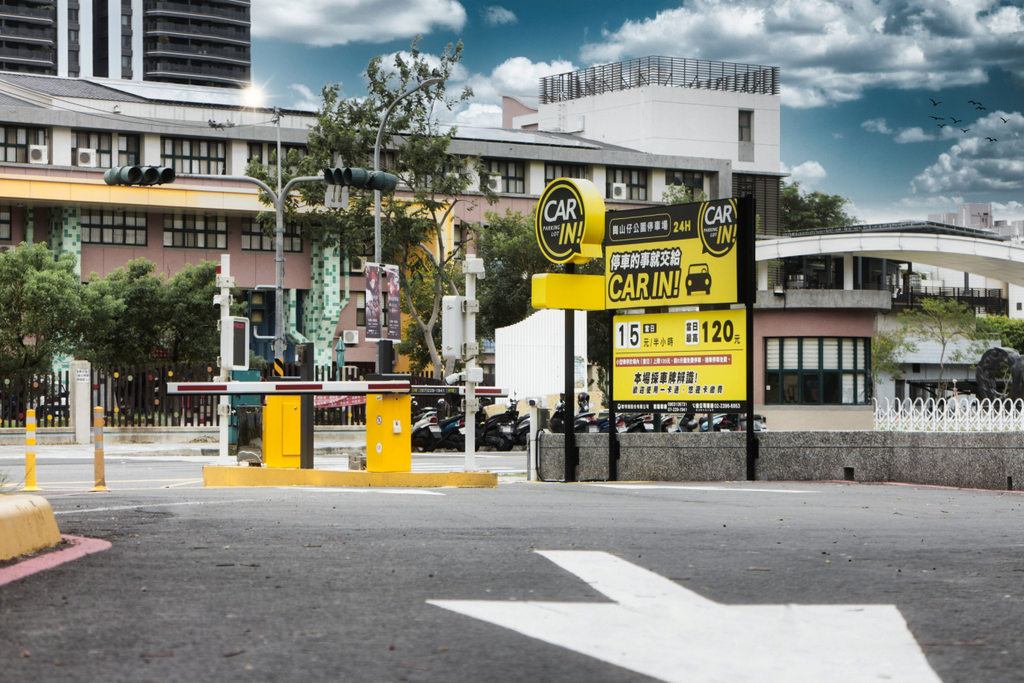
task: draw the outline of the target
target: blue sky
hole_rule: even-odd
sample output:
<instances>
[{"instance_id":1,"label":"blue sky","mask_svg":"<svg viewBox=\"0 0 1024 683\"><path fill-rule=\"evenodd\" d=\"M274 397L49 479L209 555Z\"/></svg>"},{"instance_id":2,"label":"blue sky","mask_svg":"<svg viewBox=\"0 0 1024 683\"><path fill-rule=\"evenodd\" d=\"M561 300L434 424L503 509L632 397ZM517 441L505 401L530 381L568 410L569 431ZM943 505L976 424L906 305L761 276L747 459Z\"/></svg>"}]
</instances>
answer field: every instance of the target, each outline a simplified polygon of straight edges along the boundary
<instances>
[{"instance_id":1,"label":"blue sky","mask_svg":"<svg viewBox=\"0 0 1024 683\"><path fill-rule=\"evenodd\" d=\"M782 85L782 168L805 187L851 198L850 212L867 223L924 218L930 213L953 212L959 202L993 202L995 219L1024 220L1024 8L1021 0L697 0L635 3L568 0L491 3L462 0L308 0L300 5L272 0L252 0L253 80L267 92L269 104L316 109L323 84L340 81L344 95L364 94L361 73L372 56L406 50L418 34L422 51L438 55L449 42L464 42L463 68L451 85L471 85L476 97L448 119L465 124L500 126L500 95L535 97L541 76L635 57L663 55L779 66Z\"/></svg>"}]
</instances>

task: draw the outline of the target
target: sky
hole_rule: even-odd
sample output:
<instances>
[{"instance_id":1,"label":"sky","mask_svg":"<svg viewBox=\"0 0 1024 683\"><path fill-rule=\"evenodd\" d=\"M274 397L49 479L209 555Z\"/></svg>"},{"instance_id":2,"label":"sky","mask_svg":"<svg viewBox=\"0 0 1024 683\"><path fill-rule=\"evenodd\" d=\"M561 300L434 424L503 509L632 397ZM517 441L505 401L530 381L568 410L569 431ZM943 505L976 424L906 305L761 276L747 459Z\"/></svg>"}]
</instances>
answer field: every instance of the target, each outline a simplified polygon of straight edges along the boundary
<instances>
[{"instance_id":1,"label":"sky","mask_svg":"<svg viewBox=\"0 0 1024 683\"><path fill-rule=\"evenodd\" d=\"M252 0L252 77L272 105L316 110L323 85L338 82L345 97L366 94L362 74L371 57L408 50L417 35L421 52L439 55L448 43L463 42L465 55L448 88L471 86L474 98L442 119L466 125L500 126L500 99L505 93L535 104L540 77L622 60L655 55L777 66L781 71L781 169L804 188L849 197L848 213L865 223L924 220L929 214L955 212L960 202L992 203L994 220L1024 220L1024 0L707 0L627 2L602 0L504 0L504 4L463 0L307 0L300 5L272 0Z\"/></svg>"}]
</instances>

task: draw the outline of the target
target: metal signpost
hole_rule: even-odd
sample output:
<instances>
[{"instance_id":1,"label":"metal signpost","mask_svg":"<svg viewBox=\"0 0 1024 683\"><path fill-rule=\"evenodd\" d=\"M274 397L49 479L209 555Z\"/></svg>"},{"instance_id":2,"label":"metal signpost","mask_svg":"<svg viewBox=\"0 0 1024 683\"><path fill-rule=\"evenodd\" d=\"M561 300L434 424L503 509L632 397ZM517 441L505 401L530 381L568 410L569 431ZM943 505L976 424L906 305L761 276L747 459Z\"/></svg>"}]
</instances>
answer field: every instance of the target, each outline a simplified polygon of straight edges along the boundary
<instances>
[{"instance_id":1,"label":"metal signpost","mask_svg":"<svg viewBox=\"0 0 1024 683\"><path fill-rule=\"evenodd\" d=\"M532 302L535 308L602 310L695 307L689 312L630 315L613 317L610 328L613 371L610 378L609 479L617 478L617 439L615 425L616 411L688 412L747 411L747 477L754 480L758 445L753 429L753 306L756 293L754 247L755 230L753 197L735 198L605 213L603 201L593 184L584 180L556 179L549 184L537 205L536 234L541 251L551 262L566 264L566 272L534 275ZM565 480L574 482L578 457L573 433L572 386L567 380L565 400ZM602 276L576 275L571 265L602 255L605 267ZM565 373L571 373L568 350ZM735 304L743 304L745 309L730 309Z\"/></svg>"}]
</instances>

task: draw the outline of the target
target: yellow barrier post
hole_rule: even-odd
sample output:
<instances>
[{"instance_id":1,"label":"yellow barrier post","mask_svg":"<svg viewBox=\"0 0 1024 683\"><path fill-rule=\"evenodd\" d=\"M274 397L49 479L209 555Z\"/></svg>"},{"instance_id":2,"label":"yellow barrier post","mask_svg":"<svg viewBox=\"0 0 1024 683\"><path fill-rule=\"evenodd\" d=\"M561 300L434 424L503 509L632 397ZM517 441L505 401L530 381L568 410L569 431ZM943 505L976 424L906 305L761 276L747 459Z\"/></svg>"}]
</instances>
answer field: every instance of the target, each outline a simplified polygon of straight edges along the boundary
<instances>
[{"instance_id":1,"label":"yellow barrier post","mask_svg":"<svg viewBox=\"0 0 1024 683\"><path fill-rule=\"evenodd\" d=\"M42 490L37 487L36 461L36 454L35 450L36 442L36 414L34 409L28 409L26 415L26 438L25 485L21 490L27 492L36 492Z\"/></svg>"},{"instance_id":2,"label":"yellow barrier post","mask_svg":"<svg viewBox=\"0 0 1024 683\"><path fill-rule=\"evenodd\" d=\"M95 451L94 452L94 473L95 485L90 491L94 492L109 491L105 484L105 468L104 459L103 436L104 416L102 407L98 406L94 408L93 430Z\"/></svg>"}]
</instances>

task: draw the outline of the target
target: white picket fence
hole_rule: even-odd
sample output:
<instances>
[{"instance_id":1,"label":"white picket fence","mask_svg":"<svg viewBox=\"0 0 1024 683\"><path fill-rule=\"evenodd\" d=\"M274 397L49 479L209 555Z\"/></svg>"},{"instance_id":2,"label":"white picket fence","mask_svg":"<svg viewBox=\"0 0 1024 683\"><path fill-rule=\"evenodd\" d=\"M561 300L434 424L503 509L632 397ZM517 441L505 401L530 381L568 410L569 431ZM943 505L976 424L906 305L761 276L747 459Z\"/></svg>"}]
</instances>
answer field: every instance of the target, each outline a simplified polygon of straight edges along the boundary
<instances>
[{"instance_id":1,"label":"white picket fence","mask_svg":"<svg viewBox=\"0 0 1024 683\"><path fill-rule=\"evenodd\" d=\"M978 401L975 397L965 396L945 399L897 399L891 400L884 398L875 400L874 420L875 430L890 431L973 432L996 432L1024 430L1024 400L999 399Z\"/></svg>"}]
</instances>

